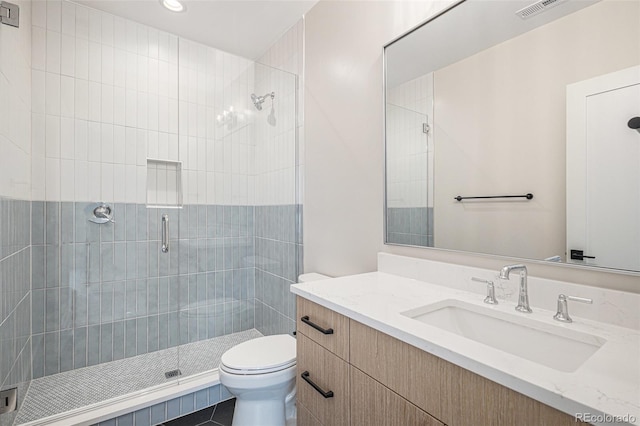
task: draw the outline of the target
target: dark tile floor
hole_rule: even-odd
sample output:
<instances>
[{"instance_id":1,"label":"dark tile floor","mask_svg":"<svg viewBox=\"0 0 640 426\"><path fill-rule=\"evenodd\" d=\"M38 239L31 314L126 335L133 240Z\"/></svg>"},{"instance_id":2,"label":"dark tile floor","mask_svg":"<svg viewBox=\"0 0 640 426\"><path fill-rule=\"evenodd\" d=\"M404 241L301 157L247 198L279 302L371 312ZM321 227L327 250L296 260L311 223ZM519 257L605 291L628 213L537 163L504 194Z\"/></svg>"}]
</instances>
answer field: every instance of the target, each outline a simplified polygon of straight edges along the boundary
<instances>
[{"instance_id":1,"label":"dark tile floor","mask_svg":"<svg viewBox=\"0 0 640 426\"><path fill-rule=\"evenodd\" d=\"M232 422L235 405L235 399L232 399L218 404L176 419L163 423L163 426L218 426L231 426Z\"/></svg>"}]
</instances>

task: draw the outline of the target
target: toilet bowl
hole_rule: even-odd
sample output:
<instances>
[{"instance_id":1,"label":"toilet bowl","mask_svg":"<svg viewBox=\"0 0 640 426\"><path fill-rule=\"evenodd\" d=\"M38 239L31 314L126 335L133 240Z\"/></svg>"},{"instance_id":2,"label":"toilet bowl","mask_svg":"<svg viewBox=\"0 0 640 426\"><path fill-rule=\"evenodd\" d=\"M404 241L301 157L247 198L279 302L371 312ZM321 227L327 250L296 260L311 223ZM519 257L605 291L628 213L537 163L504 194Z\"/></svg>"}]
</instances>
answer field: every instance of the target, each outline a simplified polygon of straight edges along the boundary
<instances>
[{"instance_id":1,"label":"toilet bowl","mask_svg":"<svg viewBox=\"0 0 640 426\"><path fill-rule=\"evenodd\" d=\"M235 346L222 355L219 369L220 381L236 398L236 402L232 426L282 426L293 423L287 420L295 417L296 344L295 338L288 335L274 335L253 339Z\"/></svg>"}]
</instances>

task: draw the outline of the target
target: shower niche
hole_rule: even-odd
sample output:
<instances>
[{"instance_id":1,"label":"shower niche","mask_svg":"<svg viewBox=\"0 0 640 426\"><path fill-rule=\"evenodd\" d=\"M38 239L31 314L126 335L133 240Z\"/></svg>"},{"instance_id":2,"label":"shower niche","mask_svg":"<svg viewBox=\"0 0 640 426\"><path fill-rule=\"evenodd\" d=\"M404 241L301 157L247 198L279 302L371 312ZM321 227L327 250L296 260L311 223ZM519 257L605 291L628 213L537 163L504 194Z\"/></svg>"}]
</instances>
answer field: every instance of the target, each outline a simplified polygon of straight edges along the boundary
<instances>
[{"instance_id":1,"label":"shower niche","mask_svg":"<svg viewBox=\"0 0 640 426\"><path fill-rule=\"evenodd\" d=\"M147 158L147 176L146 203L148 208L181 208L183 205L182 180L182 162L176 161Z\"/></svg>"}]
</instances>

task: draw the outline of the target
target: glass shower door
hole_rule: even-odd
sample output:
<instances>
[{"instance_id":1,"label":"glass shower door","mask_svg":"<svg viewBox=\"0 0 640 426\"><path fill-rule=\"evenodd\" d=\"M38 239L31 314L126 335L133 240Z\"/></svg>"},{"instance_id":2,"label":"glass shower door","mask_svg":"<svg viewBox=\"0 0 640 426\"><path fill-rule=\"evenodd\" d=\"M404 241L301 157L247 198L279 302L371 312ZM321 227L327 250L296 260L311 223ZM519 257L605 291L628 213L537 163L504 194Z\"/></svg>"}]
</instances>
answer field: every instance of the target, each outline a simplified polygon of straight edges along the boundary
<instances>
[{"instance_id":1,"label":"glass shower door","mask_svg":"<svg viewBox=\"0 0 640 426\"><path fill-rule=\"evenodd\" d=\"M252 61L184 40L180 40L181 57L180 66L180 158L183 163L185 202L179 214L180 225L178 238L179 262L179 368L183 376L205 375L218 367L221 355L236 344L266 334L294 331L295 305L287 286L296 281L299 243L297 229L299 209L296 203L297 108L295 75L257 64Z\"/></svg>"},{"instance_id":2,"label":"glass shower door","mask_svg":"<svg viewBox=\"0 0 640 426\"><path fill-rule=\"evenodd\" d=\"M302 257L301 223L302 213L298 175L300 166L298 139L299 124L298 115L299 96L297 75L260 64L255 65L255 95L275 94L265 98L260 110L253 104L255 153L254 178L255 188L255 327L263 334L291 334L295 329L295 298L288 288L297 281Z\"/></svg>"}]
</instances>

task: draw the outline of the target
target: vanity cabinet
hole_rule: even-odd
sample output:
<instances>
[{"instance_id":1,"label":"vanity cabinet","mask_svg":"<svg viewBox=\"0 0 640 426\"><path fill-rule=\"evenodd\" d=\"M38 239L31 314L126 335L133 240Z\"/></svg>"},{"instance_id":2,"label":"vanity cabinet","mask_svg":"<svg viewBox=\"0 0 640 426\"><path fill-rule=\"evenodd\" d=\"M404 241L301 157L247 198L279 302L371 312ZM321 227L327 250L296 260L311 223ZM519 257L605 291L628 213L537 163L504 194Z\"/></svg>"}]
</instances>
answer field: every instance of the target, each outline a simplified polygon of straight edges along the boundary
<instances>
[{"instance_id":1,"label":"vanity cabinet","mask_svg":"<svg viewBox=\"0 0 640 426\"><path fill-rule=\"evenodd\" d=\"M573 417L553 408L455 365L367 326L352 320L350 324L350 347L351 365L386 386L399 395L448 425L516 425L521 424L557 426L578 424Z\"/></svg>"},{"instance_id":2,"label":"vanity cabinet","mask_svg":"<svg viewBox=\"0 0 640 426\"><path fill-rule=\"evenodd\" d=\"M573 417L376 330L298 296L297 382L298 426L367 425L394 426L424 425L429 426L445 425L476 426L513 425L560 426L577 424ZM299 319L306 316L323 330L334 329L334 333L325 334ZM319 389L315 388L300 376L308 370L310 379ZM333 391L332 397L326 398L320 392Z\"/></svg>"}]
</instances>

